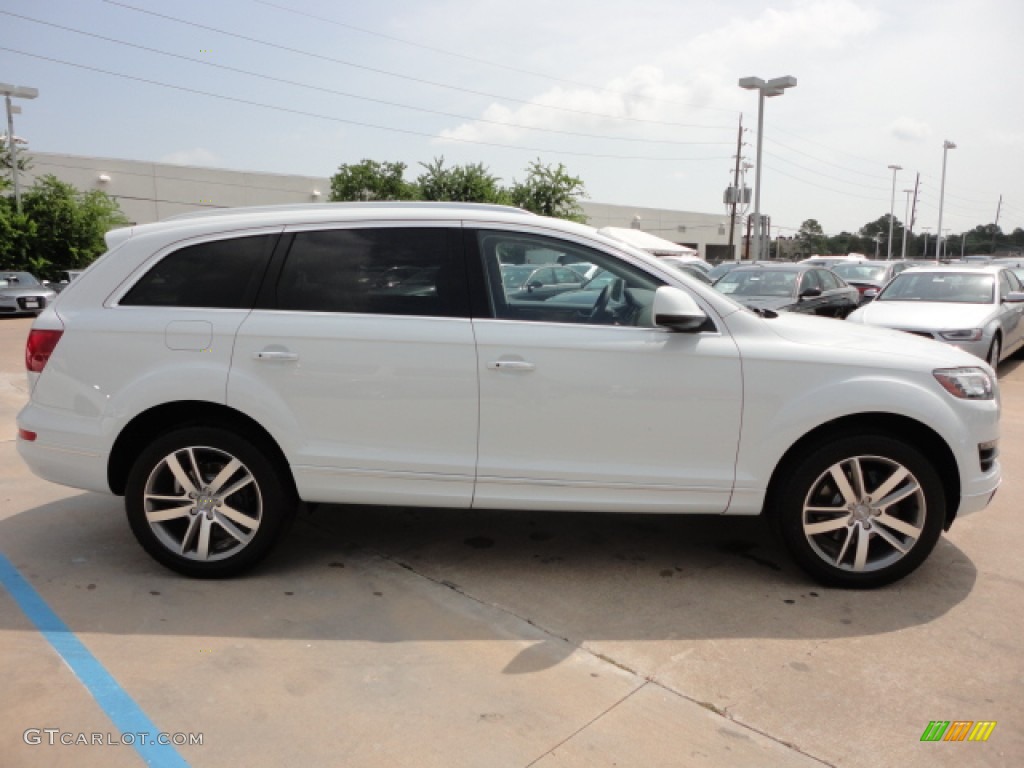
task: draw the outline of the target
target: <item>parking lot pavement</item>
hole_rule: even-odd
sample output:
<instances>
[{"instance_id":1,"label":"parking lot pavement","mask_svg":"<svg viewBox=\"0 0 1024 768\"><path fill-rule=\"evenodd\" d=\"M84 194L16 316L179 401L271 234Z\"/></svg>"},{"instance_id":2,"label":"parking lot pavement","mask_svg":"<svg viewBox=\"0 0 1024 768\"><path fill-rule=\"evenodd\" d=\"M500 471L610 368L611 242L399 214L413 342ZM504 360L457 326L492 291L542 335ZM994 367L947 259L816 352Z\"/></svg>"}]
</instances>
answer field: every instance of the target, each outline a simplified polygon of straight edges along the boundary
<instances>
[{"instance_id":1,"label":"parking lot pavement","mask_svg":"<svg viewBox=\"0 0 1024 768\"><path fill-rule=\"evenodd\" d=\"M1024 657L1022 643L1024 530L1017 511L1024 451L1024 372L1014 360L1002 366L1004 485L990 509L956 523L921 570L891 588L865 593L821 589L791 566L761 520L324 507L301 515L286 541L267 564L246 578L217 582L189 581L162 569L140 550L128 530L119 499L54 486L32 477L15 454L13 416L26 397L21 350L30 320L2 318L0 327L0 551L68 630L43 634L5 588L0 591L0 762L5 766L115 766L144 764L131 746L26 744L26 729L117 736L106 691L55 651L65 637L77 638L136 709L165 733L202 736L202 744L182 745L169 757L193 766L765 766L1020 765L1024 759ZM986 743L921 743L921 735L931 720L997 721Z\"/></svg>"}]
</instances>

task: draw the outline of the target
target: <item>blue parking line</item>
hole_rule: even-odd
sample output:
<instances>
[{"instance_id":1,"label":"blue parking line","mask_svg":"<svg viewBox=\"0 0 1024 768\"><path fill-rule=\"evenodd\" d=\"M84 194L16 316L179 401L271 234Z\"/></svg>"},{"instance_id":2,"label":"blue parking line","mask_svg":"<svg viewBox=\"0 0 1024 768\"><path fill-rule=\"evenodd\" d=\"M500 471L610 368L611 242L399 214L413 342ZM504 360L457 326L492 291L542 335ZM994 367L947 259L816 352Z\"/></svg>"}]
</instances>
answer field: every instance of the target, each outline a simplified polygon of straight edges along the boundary
<instances>
[{"instance_id":1,"label":"blue parking line","mask_svg":"<svg viewBox=\"0 0 1024 768\"><path fill-rule=\"evenodd\" d=\"M138 705L57 615L4 555L0 552L0 582L28 618L44 636L107 715L121 734L136 734L133 745L147 765L159 768L189 768L188 764L171 744L160 744L157 739L160 730L145 714ZM138 737L142 732L149 735L145 739Z\"/></svg>"}]
</instances>

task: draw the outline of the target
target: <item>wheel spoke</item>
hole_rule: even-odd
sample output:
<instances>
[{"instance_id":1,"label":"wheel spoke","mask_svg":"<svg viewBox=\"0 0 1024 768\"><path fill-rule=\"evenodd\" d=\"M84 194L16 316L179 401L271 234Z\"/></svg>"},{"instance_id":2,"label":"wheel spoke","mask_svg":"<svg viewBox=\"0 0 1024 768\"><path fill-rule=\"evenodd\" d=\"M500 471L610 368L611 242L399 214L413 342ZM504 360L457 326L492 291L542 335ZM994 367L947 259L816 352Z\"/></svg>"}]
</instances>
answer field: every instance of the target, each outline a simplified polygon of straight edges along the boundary
<instances>
[{"instance_id":1,"label":"wheel spoke","mask_svg":"<svg viewBox=\"0 0 1024 768\"><path fill-rule=\"evenodd\" d=\"M876 534L883 539L902 554L906 554L907 551L909 551L909 547L905 545L893 536L887 531L881 527L875 526L873 529Z\"/></svg>"},{"instance_id":2,"label":"wheel spoke","mask_svg":"<svg viewBox=\"0 0 1024 768\"><path fill-rule=\"evenodd\" d=\"M847 529L846 536L840 551L835 560L835 565L840 566L844 557L845 557L847 551L851 540L853 536L853 528L851 527Z\"/></svg>"},{"instance_id":3,"label":"wheel spoke","mask_svg":"<svg viewBox=\"0 0 1024 768\"><path fill-rule=\"evenodd\" d=\"M189 503L190 501L186 494L170 495L146 494L144 498L146 502L156 501L157 502L170 502Z\"/></svg>"},{"instance_id":4,"label":"wheel spoke","mask_svg":"<svg viewBox=\"0 0 1024 768\"><path fill-rule=\"evenodd\" d=\"M158 510L146 511L146 517L148 522L152 524L165 522L169 520L187 517L194 506L190 503L182 506ZM153 497L146 497L148 499Z\"/></svg>"},{"instance_id":5,"label":"wheel spoke","mask_svg":"<svg viewBox=\"0 0 1024 768\"><path fill-rule=\"evenodd\" d=\"M254 482L253 478L250 474L246 474L244 477L227 488L217 495L223 500L228 498L246 486Z\"/></svg>"},{"instance_id":6,"label":"wheel spoke","mask_svg":"<svg viewBox=\"0 0 1024 768\"><path fill-rule=\"evenodd\" d=\"M883 499L893 492L905 478L909 475L909 471L905 467L899 466L892 473L888 479L872 492L873 499Z\"/></svg>"},{"instance_id":7,"label":"wheel spoke","mask_svg":"<svg viewBox=\"0 0 1024 768\"><path fill-rule=\"evenodd\" d=\"M222 504L218 510L221 515L248 529L255 529L259 525L259 520L226 504Z\"/></svg>"},{"instance_id":8,"label":"wheel spoke","mask_svg":"<svg viewBox=\"0 0 1024 768\"><path fill-rule=\"evenodd\" d=\"M209 556L210 535L212 526L212 520L203 515L201 519L199 529L196 554L200 560L207 560Z\"/></svg>"},{"instance_id":9,"label":"wheel spoke","mask_svg":"<svg viewBox=\"0 0 1024 768\"><path fill-rule=\"evenodd\" d=\"M196 515L191 518L187 529L180 542L180 554L185 555L189 544L193 537L200 521L200 516Z\"/></svg>"},{"instance_id":10,"label":"wheel spoke","mask_svg":"<svg viewBox=\"0 0 1024 768\"><path fill-rule=\"evenodd\" d=\"M857 500L863 499L867 492L866 489L862 466L859 458L853 458L851 461L851 473L853 477L853 488Z\"/></svg>"},{"instance_id":11,"label":"wheel spoke","mask_svg":"<svg viewBox=\"0 0 1024 768\"><path fill-rule=\"evenodd\" d=\"M215 512L214 520L229 534L239 542L246 545L254 533L245 533L237 527L224 515L219 512Z\"/></svg>"},{"instance_id":12,"label":"wheel spoke","mask_svg":"<svg viewBox=\"0 0 1024 768\"><path fill-rule=\"evenodd\" d=\"M184 489L185 493L198 493L198 489L181 465L176 454L171 454L165 460L166 465L181 487Z\"/></svg>"},{"instance_id":13,"label":"wheel spoke","mask_svg":"<svg viewBox=\"0 0 1024 768\"><path fill-rule=\"evenodd\" d=\"M840 464L831 466L830 473L846 504L856 504L859 500L848 480Z\"/></svg>"},{"instance_id":14,"label":"wheel spoke","mask_svg":"<svg viewBox=\"0 0 1024 768\"><path fill-rule=\"evenodd\" d=\"M847 526L847 517L844 512L843 516L827 521L805 524L804 529L808 536L813 536L838 530Z\"/></svg>"},{"instance_id":15,"label":"wheel spoke","mask_svg":"<svg viewBox=\"0 0 1024 768\"><path fill-rule=\"evenodd\" d=\"M242 463L233 457L208 485L208 490L211 495L219 495L221 487L242 467Z\"/></svg>"},{"instance_id":16,"label":"wheel spoke","mask_svg":"<svg viewBox=\"0 0 1024 768\"><path fill-rule=\"evenodd\" d=\"M920 488L918 484L912 480L908 485L878 500L873 504L878 508L886 508L916 493Z\"/></svg>"},{"instance_id":17,"label":"wheel spoke","mask_svg":"<svg viewBox=\"0 0 1024 768\"><path fill-rule=\"evenodd\" d=\"M827 507L807 506L803 508L805 513L839 514L847 515L847 510L842 507Z\"/></svg>"},{"instance_id":18,"label":"wheel spoke","mask_svg":"<svg viewBox=\"0 0 1024 768\"><path fill-rule=\"evenodd\" d=\"M920 536L922 529L893 516L883 513L873 520L877 524L885 526L916 540Z\"/></svg>"},{"instance_id":19,"label":"wheel spoke","mask_svg":"<svg viewBox=\"0 0 1024 768\"><path fill-rule=\"evenodd\" d=\"M867 563L868 549L870 535L864 529L859 526L854 526L855 535L857 536L855 559L853 567L855 571L859 572L864 570Z\"/></svg>"}]
</instances>

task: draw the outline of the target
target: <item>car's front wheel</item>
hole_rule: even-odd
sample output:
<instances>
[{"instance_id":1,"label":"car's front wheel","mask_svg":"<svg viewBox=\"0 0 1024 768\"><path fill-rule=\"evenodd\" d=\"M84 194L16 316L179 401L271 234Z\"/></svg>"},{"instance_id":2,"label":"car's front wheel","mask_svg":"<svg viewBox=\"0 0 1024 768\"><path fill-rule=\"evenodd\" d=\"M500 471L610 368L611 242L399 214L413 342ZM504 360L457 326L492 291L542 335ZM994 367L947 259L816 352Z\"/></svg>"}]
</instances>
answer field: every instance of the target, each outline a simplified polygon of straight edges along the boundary
<instances>
[{"instance_id":1,"label":"car's front wheel","mask_svg":"<svg viewBox=\"0 0 1024 768\"><path fill-rule=\"evenodd\" d=\"M857 588L875 588L895 581L914 571L932 551L941 533L946 511L945 491L933 464L917 449L897 439L882 435L846 436L811 447L791 468L776 497L776 510L784 541L797 563L819 581L828 585Z\"/></svg>"},{"instance_id":2,"label":"car's front wheel","mask_svg":"<svg viewBox=\"0 0 1024 768\"><path fill-rule=\"evenodd\" d=\"M128 519L135 536L148 553L165 566L188 576L210 578L232 576L252 566L268 554L295 510L295 495L282 472L255 443L219 428L185 428L161 436L138 457L129 475L125 498Z\"/></svg>"}]
</instances>

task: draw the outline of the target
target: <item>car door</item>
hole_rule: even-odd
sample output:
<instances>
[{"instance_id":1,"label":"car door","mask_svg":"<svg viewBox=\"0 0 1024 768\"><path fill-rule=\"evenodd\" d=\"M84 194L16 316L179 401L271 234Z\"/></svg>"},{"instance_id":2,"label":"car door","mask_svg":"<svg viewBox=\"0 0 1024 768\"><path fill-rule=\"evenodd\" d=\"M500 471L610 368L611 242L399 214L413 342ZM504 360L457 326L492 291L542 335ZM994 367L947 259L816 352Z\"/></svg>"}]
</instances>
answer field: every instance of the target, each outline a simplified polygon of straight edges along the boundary
<instances>
[{"instance_id":1,"label":"car door","mask_svg":"<svg viewBox=\"0 0 1024 768\"><path fill-rule=\"evenodd\" d=\"M824 302L819 314L826 314L832 317L843 318L855 309L859 301L859 292L854 288L845 284L835 273L827 269L816 270L823 290L823 297Z\"/></svg>"},{"instance_id":2,"label":"car door","mask_svg":"<svg viewBox=\"0 0 1024 768\"><path fill-rule=\"evenodd\" d=\"M823 291L823 287L819 278L817 269L807 269L800 278L797 290L797 301L790 309L797 312L809 314L824 314L827 301ZM804 292L816 289L822 293L816 296L801 297Z\"/></svg>"},{"instance_id":3,"label":"car door","mask_svg":"<svg viewBox=\"0 0 1024 768\"><path fill-rule=\"evenodd\" d=\"M254 310L239 329L228 387L228 404L268 427L290 461L301 496L306 500L467 507L471 501L476 457L478 398L475 347L470 319L460 231L456 222L417 225L387 224L289 228L285 255L276 263Z\"/></svg>"},{"instance_id":4,"label":"car door","mask_svg":"<svg viewBox=\"0 0 1024 768\"><path fill-rule=\"evenodd\" d=\"M1010 269L1000 270L998 283L1000 320L1004 335L1004 354L1009 354L1024 342L1024 324L1021 319L1024 315L1024 303L1007 302L1006 297L1012 292L1024 291L1024 287Z\"/></svg>"},{"instance_id":5,"label":"car door","mask_svg":"<svg viewBox=\"0 0 1024 768\"><path fill-rule=\"evenodd\" d=\"M742 381L738 351L731 337L712 322L701 334L674 333L651 325L651 303L660 281L635 264L587 246L585 242L533 233L523 226L512 229L467 230L467 256L477 275L473 325L477 341L480 388L480 428L475 508L594 509L625 511L724 512L732 489L742 403ZM533 241L536 246L563 252L564 260L589 261L617 276L604 290L576 292L573 303L555 296L544 302L522 305L502 291L497 257L508 241Z\"/></svg>"}]
</instances>

